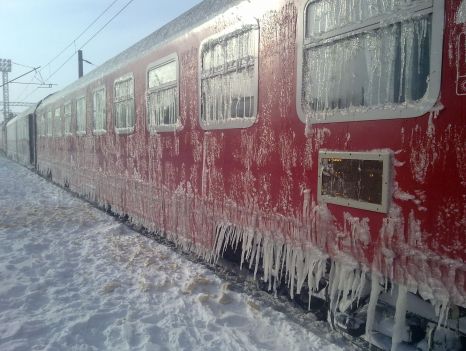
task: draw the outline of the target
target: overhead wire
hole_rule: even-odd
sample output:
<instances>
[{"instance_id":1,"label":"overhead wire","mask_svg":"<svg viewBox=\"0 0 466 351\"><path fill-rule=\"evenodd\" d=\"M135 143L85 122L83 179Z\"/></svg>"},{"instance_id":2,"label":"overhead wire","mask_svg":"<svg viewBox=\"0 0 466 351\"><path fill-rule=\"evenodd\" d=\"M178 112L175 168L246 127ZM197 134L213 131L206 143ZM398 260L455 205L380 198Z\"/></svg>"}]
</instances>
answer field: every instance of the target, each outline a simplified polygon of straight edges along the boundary
<instances>
[{"instance_id":1,"label":"overhead wire","mask_svg":"<svg viewBox=\"0 0 466 351\"><path fill-rule=\"evenodd\" d=\"M75 52L70 56L54 71L45 79L43 79L43 83L47 81L51 78L59 71L76 55L77 51L85 47L88 43L92 41L99 33L129 6L134 0L130 0L116 13L101 27L83 44L82 44L78 50L75 47ZM114 0L87 28L74 40L63 50L50 61L42 67L49 66L50 68L50 63L60 56L63 52L71 46L76 45L76 41L94 24L119 0ZM36 92L40 88L36 87L31 93L27 95L24 99L28 98ZM38 73L41 74L40 70L38 70Z\"/></svg>"},{"instance_id":2,"label":"overhead wire","mask_svg":"<svg viewBox=\"0 0 466 351\"><path fill-rule=\"evenodd\" d=\"M78 50L82 49L91 41L109 24L135 0L129 0L123 7L106 22L103 26L88 39L85 43L80 46ZM45 79L48 80L52 77L75 56L77 51L75 51L70 57L52 73Z\"/></svg>"},{"instance_id":3,"label":"overhead wire","mask_svg":"<svg viewBox=\"0 0 466 351\"><path fill-rule=\"evenodd\" d=\"M107 13L110 8L113 7L114 4L120 0L115 0L103 10L86 28L75 38L63 49L54 57L47 63L42 67L47 67L59 57L68 49L72 46L76 44L76 41L80 39L105 13Z\"/></svg>"}]
</instances>

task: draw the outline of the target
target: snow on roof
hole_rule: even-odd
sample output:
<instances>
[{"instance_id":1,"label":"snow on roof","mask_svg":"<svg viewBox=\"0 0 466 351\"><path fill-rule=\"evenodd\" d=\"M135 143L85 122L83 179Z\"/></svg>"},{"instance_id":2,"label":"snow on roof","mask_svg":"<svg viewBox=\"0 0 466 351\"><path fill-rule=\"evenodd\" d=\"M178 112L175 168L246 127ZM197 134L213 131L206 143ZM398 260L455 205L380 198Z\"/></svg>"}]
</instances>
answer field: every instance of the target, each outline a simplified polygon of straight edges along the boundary
<instances>
[{"instance_id":1,"label":"snow on roof","mask_svg":"<svg viewBox=\"0 0 466 351\"><path fill-rule=\"evenodd\" d=\"M230 8L240 3L245 0L205 0L181 15L124 51L104 63L78 80L74 82L55 94L44 99L48 103L52 103L58 100L74 90L79 89L104 76L135 59L142 56L162 44L193 29L206 22Z\"/></svg>"}]
</instances>

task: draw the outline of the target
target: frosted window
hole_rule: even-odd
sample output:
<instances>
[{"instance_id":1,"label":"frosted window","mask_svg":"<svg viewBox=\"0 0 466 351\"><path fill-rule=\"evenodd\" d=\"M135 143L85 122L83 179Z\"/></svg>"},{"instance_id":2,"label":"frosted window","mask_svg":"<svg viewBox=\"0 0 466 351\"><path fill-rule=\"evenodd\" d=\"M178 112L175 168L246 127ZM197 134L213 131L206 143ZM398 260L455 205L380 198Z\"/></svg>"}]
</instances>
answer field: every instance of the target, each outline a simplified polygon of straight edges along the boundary
<instances>
[{"instance_id":1,"label":"frosted window","mask_svg":"<svg viewBox=\"0 0 466 351\"><path fill-rule=\"evenodd\" d=\"M210 41L203 45L202 50L201 95L201 104L202 108L201 115L202 120L206 125L241 119L251 119L255 117L257 100L257 66L258 44L258 28L250 26L217 39Z\"/></svg>"},{"instance_id":2,"label":"frosted window","mask_svg":"<svg viewBox=\"0 0 466 351\"><path fill-rule=\"evenodd\" d=\"M39 136L46 136L47 134L46 116L45 114L42 114L39 120L39 126L38 128Z\"/></svg>"},{"instance_id":3,"label":"frosted window","mask_svg":"<svg viewBox=\"0 0 466 351\"><path fill-rule=\"evenodd\" d=\"M178 100L177 61L176 59L158 66L149 70L148 75L147 109L148 113L148 125L150 130L154 130L161 126L176 126L178 122Z\"/></svg>"},{"instance_id":4,"label":"frosted window","mask_svg":"<svg viewBox=\"0 0 466 351\"><path fill-rule=\"evenodd\" d=\"M84 97L77 99L76 106L77 126L77 133L84 134L86 133L86 99L87 98Z\"/></svg>"},{"instance_id":5,"label":"frosted window","mask_svg":"<svg viewBox=\"0 0 466 351\"><path fill-rule=\"evenodd\" d=\"M71 108L71 103L67 103L64 107L64 114L65 130L65 134L71 134L71 115L72 117Z\"/></svg>"},{"instance_id":6,"label":"frosted window","mask_svg":"<svg viewBox=\"0 0 466 351\"><path fill-rule=\"evenodd\" d=\"M354 107L367 109L377 107L383 108L395 104L405 104L421 100L427 92L431 64L430 60L432 21L432 0L388 0L384 1L370 0L321 0L310 3L306 9L306 33L303 66L303 85L302 98L303 110L309 114L348 109ZM395 14L403 9L404 17Z\"/></svg>"},{"instance_id":7,"label":"frosted window","mask_svg":"<svg viewBox=\"0 0 466 351\"><path fill-rule=\"evenodd\" d=\"M93 115L94 131L98 131L103 132L106 130L106 100L105 89L103 88L94 92L93 97Z\"/></svg>"},{"instance_id":8,"label":"frosted window","mask_svg":"<svg viewBox=\"0 0 466 351\"><path fill-rule=\"evenodd\" d=\"M53 134L53 122L52 113L53 112L49 111L47 113L47 136L52 136Z\"/></svg>"},{"instance_id":9,"label":"frosted window","mask_svg":"<svg viewBox=\"0 0 466 351\"><path fill-rule=\"evenodd\" d=\"M134 88L133 77L123 78L115 82L114 89L114 108L115 128L130 131L134 128L135 117L134 119Z\"/></svg>"},{"instance_id":10,"label":"frosted window","mask_svg":"<svg viewBox=\"0 0 466 351\"><path fill-rule=\"evenodd\" d=\"M61 136L62 132L62 123L61 114L61 110L60 108L56 108L55 110L54 119L54 135L57 136Z\"/></svg>"},{"instance_id":11,"label":"frosted window","mask_svg":"<svg viewBox=\"0 0 466 351\"><path fill-rule=\"evenodd\" d=\"M317 0L311 2L306 12L306 37L316 37L325 33L354 25L361 27L361 23L374 22L379 22L381 17L385 18L392 15L399 17L399 14L419 7L432 6L432 0Z\"/></svg>"}]
</instances>

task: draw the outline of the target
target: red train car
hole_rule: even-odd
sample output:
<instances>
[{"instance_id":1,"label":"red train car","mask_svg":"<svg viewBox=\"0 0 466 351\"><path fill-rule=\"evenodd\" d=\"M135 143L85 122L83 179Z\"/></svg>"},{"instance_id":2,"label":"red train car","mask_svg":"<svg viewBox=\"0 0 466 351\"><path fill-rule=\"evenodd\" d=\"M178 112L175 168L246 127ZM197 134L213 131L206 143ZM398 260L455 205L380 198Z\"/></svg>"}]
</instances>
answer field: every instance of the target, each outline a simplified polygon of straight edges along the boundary
<instances>
[{"instance_id":1,"label":"red train car","mask_svg":"<svg viewBox=\"0 0 466 351\"><path fill-rule=\"evenodd\" d=\"M420 349L461 348L466 328L466 206L465 130L466 112L466 1L451 0L265 0L245 1L207 0L58 93L46 99L36 110L37 138L37 169L57 182L170 239L178 245L209 260L215 260L227 250L239 248L242 263L254 269L271 288L285 282L292 296L306 291L327 301L330 323L383 348L411 347Z\"/></svg>"}]
</instances>

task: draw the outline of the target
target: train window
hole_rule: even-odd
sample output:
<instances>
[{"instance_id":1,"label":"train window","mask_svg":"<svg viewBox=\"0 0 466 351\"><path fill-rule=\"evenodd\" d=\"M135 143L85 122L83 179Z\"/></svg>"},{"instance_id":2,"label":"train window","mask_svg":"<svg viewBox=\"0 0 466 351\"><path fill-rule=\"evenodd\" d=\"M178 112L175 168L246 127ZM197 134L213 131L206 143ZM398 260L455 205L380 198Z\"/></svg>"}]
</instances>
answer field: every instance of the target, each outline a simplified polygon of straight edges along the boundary
<instances>
[{"instance_id":1,"label":"train window","mask_svg":"<svg viewBox=\"0 0 466 351\"><path fill-rule=\"evenodd\" d=\"M54 136L59 137L62 135L62 125L61 108L59 107L55 109L54 118Z\"/></svg>"},{"instance_id":2,"label":"train window","mask_svg":"<svg viewBox=\"0 0 466 351\"><path fill-rule=\"evenodd\" d=\"M341 121L418 116L428 111L436 101L440 86L440 74L443 20L443 0L393 0L386 2L367 0L310 0L305 7L302 32L304 42L299 64L301 70L298 85L298 105L302 121Z\"/></svg>"},{"instance_id":3,"label":"train window","mask_svg":"<svg viewBox=\"0 0 466 351\"><path fill-rule=\"evenodd\" d=\"M134 94L134 79L132 74L117 79L114 84L114 116L115 130L117 134L126 133L130 133L134 131L135 117Z\"/></svg>"},{"instance_id":4,"label":"train window","mask_svg":"<svg viewBox=\"0 0 466 351\"><path fill-rule=\"evenodd\" d=\"M200 81L201 105L201 124L204 129L229 128L242 128L251 126L254 122L257 112L258 68L258 52L259 30L257 24L249 24L235 31L208 40L202 44L200 55L201 74Z\"/></svg>"},{"instance_id":5,"label":"train window","mask_svg":"<svg viewBox=\"0 0 466 351\"><path fill-rule=\"evenodd\" d=\"M39 136L46 136L46 118L45 114L42 114L38 120L38 132Z\"/></svg>"},{"instance_id":6,"label":"train window","mask_svg":"<svg viewBox=\"0 0 466 351\"><path fill-rule=\"evenodd\" d=\"M53 126L52 111L48 111L47 114L47 136L52 136L53 134Z\"/></svg>"},{"instance_id":7,"label":"train window","mask_svg":"<svg viewBox=\"0 0 466 351\"><path fill-rule=\"evenodd\" d=\"M177 55L173 54L151 65L148 70L147 75L147 121L149 132L162 131L172 131L180 127L178 115L178 62Z\"/></svg>"},{"instance_id":8,"label":"train window","mask_svg":"<svg viewBox=\"0 0 466 351\"><path fill-rule=\"evenodd\" d=\"M77 125L77 129L76 134L79 135L85 135L86 133L86 97L85 96L78 98L76 101L76 111Z\"/></svg>"},{"instance_id":9,"label":"train window","mask_svg":"<svg viewBox=\"0 0 466 351\"><path fill-rule=\"evenodd\" d=\"M70 135L72 134L71 125L71 118L72 114L71 109L71 102L69 102L65 104L64 109L64 113L65 131L65 135Z\"/></svg>"},{"instance_id":10,"label":"train window","mask_svg":"<svg viewBox=\"0 0 466 351\"><path fill-rule=\"evenodd\" d=\"M93 133L97 135L106 133L106 91L104 87L96 90L93 94Z\"/></svg>"}]
</instances>

